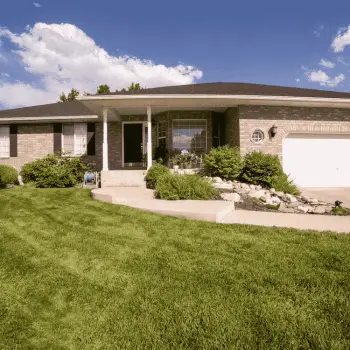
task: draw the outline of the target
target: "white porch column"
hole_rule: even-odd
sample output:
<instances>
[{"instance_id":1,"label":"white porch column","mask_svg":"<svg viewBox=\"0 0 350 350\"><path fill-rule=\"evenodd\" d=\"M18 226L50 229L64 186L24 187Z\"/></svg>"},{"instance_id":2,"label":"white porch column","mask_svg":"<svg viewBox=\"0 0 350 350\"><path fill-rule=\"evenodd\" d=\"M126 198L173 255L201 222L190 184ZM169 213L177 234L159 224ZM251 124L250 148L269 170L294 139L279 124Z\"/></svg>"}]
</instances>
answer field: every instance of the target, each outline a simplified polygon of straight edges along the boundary
<instances>
[{"instance_id":1,"label":"white porch column","mask_svg":"<svg viewBox=\"0 0 350 350\"><path fill-rule=\"evenodd\" d=\"M108 127L107 118L108 110L107 108L103 108L103 166L102 170L104 171L108 171L108 135Z\"/></svg>"},{"instance_id":2,"label":"white porch column","mask_svg":"<svg viewBox=\"0 0 350 350\"><path fill-rule=\"evenodd\" d=\"M151 110L151 106L148 106L147 109L147 127L148 133L147 152L147 169L149 169L152 165L152 127L151 118L152 114Z\"/></svg>"}]
</instances>

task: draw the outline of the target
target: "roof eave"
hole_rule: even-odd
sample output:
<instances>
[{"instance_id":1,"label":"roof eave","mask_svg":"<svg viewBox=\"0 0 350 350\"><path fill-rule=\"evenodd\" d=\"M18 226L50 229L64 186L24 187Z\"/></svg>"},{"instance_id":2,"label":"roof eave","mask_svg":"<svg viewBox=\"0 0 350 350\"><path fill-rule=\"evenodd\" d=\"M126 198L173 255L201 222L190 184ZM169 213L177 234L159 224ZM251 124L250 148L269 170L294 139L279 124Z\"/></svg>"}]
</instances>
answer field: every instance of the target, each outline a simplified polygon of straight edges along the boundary
<instances>
[{"instance_id":1,"label":"roof eave","mask_svg":"<svg viewBox=\"0 0 350 350\"><path fill-rule=\"evenodd\" d=\"M163 99L170 100L188 99L199 100L203 99L210 100L220 99L225 100L236 100L249 102L251 103L255 101L260 102L265 101L270 104L277 103L279 104L284 102L286 103L290 102L297 103L297 102L304 103L310 102L315 104L319 103L323 105L328 103L332 106L345 104L350 105L350 98L331 98L309 97L281 96L250 95L224 95L202 94L149 94L145 95L105 95L85 96L81 96L76 99L83 101L112 100L159 100Z\"/></svg>"}]
</instances>

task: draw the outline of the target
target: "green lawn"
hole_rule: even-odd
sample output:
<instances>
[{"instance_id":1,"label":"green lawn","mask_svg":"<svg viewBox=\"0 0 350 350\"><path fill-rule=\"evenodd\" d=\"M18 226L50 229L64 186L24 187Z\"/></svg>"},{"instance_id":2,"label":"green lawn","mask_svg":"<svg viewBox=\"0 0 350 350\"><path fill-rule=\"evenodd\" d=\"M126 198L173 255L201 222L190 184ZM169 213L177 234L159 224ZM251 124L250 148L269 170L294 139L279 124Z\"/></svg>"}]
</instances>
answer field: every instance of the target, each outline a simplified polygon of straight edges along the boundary
<instances>
[{"instance_id":1,"label":"green lawn","mask_svg":"<svg viewBox=\"0 0 350 350\"><path fill-rule=\"evenodd\" d=\"M350 236L240 225L223 225L190 221L147 213L125 207L93 201L88 190L76 189L43 189L17 188L0 192L0 349L240 349L350 349Z\"/></svg>"}]
</instances>

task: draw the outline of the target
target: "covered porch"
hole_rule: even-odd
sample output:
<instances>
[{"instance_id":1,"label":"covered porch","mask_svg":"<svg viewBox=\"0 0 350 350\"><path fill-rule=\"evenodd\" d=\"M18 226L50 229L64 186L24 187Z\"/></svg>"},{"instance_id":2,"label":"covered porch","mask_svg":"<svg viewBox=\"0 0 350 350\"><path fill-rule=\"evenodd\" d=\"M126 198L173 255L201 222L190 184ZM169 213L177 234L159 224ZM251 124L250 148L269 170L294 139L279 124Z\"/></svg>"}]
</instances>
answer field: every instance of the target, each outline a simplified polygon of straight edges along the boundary
<instances>
[{"instance_id":1,"label":"covered porch","mask_svg":"<svg viewBox=\"0 0 350 350\"><path fill-rule=\"evenodd\" d=\"M235 104L230 101L225 101L220 104L217 100L205 101L194 101L180 100L172 98L167 100L154 98L152 100L141 98L137 96L114 96L105 95L101 96L84 96L79 100L100 116L102 122L97 128L96 143L97 151L101 156L101 171L122 170L147 170L152 166L154 154L157 148L161 147L166 149L170 152L174 150L183 150L200 155L204 155L214 146L230 143L230 127L233 128L232 118L236 111Z\"/></svg>"}]
</instances>

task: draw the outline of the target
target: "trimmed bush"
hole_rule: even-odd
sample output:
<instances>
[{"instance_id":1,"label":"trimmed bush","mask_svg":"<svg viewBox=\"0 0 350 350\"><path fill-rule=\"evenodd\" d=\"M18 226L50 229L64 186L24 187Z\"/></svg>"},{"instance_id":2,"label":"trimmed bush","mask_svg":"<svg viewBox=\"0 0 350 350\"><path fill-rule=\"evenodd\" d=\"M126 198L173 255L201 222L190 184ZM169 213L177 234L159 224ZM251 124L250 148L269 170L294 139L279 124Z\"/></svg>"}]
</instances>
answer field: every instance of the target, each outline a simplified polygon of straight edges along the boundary
<instances>
[{"instance_id":1,"label":"trimmed bush","mask_svg":"<svg viewBox=\"0 0 350 350\"><path fill-rule=\"evenodd\" d=\"M18 184L18 175L17 171L14 167L6 165L0 165L0 187L4 187L7 185L13 185Z\"/></svg>"},{"instance_id":2,"label":"trimmed bush","mask_svg":"<svg viewBox=\"0 0 350 350\"><path fill-rule=\"evenodd\" d=\"M280 191L294 195L300 195L300 191L296 184L291 180L289 179L288 175L284 173L281 168L280 172L281 171L278 175L272 177L271 183L271 187L273 187L276 191Z\"/></svg>"},{"instance_id":3,"label":"trimmed bush","mask_svg":"<svg viewBox=\"0 0 350 350\"><path fill-rule=\"evenodd\" d=\"M170 174L170 170L165 166L158 163L153 165L152 166L148 171L145 180L146 178L146 187L150 189L155 189L156 187L157 182L162 176Z\"/></svg>"},{"instance_id":4,"label":"trimmed bush","mask_svg":"<svg viewBox=\"0 0 350 350\"><path fill-rule=\"evenodd\" d=\"M80 158L72 158L64 156L50 155L43 158L26 164L22 167L21 174L24 183L34 183L36 187L50 188L57 187L72 187L83 182L85 171L88 170Z\"/></svg>"},{"instance_id":5,"label":"trimmed bush","mask_svg":"<svg viewBox=\"0 0 350 350\"><path fill-rule=\"evenodd\" d=\"M212 187L212 186L208 181L197 175L176 175L168 174L160 178L157 183L155 193L156 198L168 200L208 200L217 198L219 195L218 191Z\"/></svg>"},{"instance_id":6,"label":"trimmed bush","mask_svg":"<svg viewBox=\"0 0 350 350\"><path fill-rule=\"evenodd\" d=\"M237 179L240 175L244 165L243 159L238 148L231 148L227 146L222 146L220 147L214 148L205 156L204 161L204 168L207 175L214 177L218 176L227 180L233 180Z\"/></svg>"},{"instance_id":7,"label":"trimmed bush","mask_svg":"<svg viewBox=\"0 0 350 350\"><path fill-rule=\"evenodd\" d=\"M277 156L254 151L245 155L244 162L244 167L241 176L242 181L257 185L260 185L264 187L271 188L272 186L272 180L275 176L280 175L282 170L280 162Z\"/></svg>"}]
</instances>

